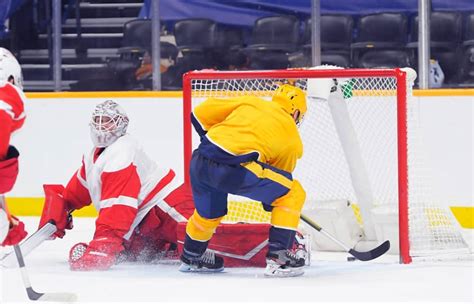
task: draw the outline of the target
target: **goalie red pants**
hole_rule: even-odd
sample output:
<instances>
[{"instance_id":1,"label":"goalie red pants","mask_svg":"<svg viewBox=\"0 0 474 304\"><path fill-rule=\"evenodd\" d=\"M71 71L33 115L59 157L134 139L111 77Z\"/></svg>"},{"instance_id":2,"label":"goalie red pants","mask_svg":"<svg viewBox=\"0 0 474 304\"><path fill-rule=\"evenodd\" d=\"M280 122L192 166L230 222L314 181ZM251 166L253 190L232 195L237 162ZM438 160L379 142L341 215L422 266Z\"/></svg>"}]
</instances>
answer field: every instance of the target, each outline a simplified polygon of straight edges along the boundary
<instances>
[{"instance_id":1,"label":"goalie red pants","mask_svg":"<svg viewBox=\"0 0 474 304\"><path fill-rule=\"evenodd\" d=\"M191 216L194 211L194 204L190 187L183 184L172 192L164 199L167 205L171 209L167 210L163 210L157 206L151 209L135 230L129 240L124 242L125 251L124 254L128 260L135 260L150 261L163 254L163 252L176 247L177 243L177 231L179 223L173 213L178 213L183 217L187 219Z\"/></svg>"},{"instance_id":2,"label":"goalie red pants","mask_svg":"<svg viewBox=\"0 0 474 304\"><path fill-rule=\"evenodd\" d=\"M157 259L166 258L176 258L177 253L172 251L177 243L179 253L182 252L186 228L186 222L178 223L158 208L154 207L134 232L129 241L124 242L125 251L121 254L121 258L130 261L150 262ZM265 254L267 249L269 224L222 224L217 230L209 247L224 257L226 266L236 266L241 267L248 266L265 267ZM190 187L183 184L166 198L166 202L186 218L190 217L194 210L194 204Z\"/></svg>"}]
</instances>

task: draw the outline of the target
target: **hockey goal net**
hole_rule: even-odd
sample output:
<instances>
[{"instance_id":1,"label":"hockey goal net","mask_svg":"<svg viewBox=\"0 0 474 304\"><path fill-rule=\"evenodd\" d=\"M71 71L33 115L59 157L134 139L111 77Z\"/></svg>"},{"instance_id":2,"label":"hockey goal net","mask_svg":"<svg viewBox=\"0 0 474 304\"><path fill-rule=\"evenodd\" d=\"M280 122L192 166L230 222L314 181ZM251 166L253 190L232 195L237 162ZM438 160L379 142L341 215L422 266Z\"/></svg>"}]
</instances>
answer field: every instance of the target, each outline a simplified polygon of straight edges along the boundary
<instances>
[{"instance_id":1,"label":"hockey goal net","mask_svg":"<svg viewBox=\"0 0 474 304\"><path fill-rule=\"evenodd\" d=\"M396 243L392 242L392 246L399 246L400 262L410 263L413 257L469 250L450 212L432 197L429 187L429 173L423 162L423 153L418 128L418 101L412 95L412 88L416 75L413 70L395 69L333 69L317 70L299 69L292 70L222 72L212 71L198 71L187 73L184 78L183 88L184 110L184 167L187 180L192 150L199 144L199 138L193 130L189 119L192 108L209 97L228 98L246 95L253 95L270 100L275 89L282 83L290 83L306 90L312 79L336 79L340 85L339 99L332 96L328 99L308 98L308 110L300 130L304 146L304 154L293 175L302 183L307 193L306 209L330 205L334 202L347 201L353 208L364 238L381 242L386 236L383 231L391 230L376 220L386 215L395 219ZM269 222L270 214L263 210L260 203L231 196L225 220L229 222Z\"/></svg>"}]
</instances>

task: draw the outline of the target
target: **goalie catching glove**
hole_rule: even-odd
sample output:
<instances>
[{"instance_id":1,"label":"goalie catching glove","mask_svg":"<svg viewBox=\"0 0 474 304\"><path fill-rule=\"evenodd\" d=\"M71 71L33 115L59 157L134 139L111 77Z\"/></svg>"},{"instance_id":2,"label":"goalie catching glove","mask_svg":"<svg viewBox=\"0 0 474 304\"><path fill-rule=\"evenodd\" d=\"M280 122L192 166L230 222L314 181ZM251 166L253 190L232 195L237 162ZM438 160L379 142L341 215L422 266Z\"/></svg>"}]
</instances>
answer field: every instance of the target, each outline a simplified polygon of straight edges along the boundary
<instances>
[{"instance_id":1,"label":"goalie catching glove","mask_svg":"<svg viewBox=\"0 0 474 304\"><path fill-rule=\"evenodd\" d=\"M73 224L72 217L70 213L72 211L69 207L67 201L63 198L63 193L65 189L63 185L43 185L44 190L45 194L45 202L42 214L39 225L39 229L49 222L53 222L56 226L57 230L53 235L53 239L56 237L63 238L65 234L66 229L70 230L73 228Z\"/></svg>"}]
</instances>

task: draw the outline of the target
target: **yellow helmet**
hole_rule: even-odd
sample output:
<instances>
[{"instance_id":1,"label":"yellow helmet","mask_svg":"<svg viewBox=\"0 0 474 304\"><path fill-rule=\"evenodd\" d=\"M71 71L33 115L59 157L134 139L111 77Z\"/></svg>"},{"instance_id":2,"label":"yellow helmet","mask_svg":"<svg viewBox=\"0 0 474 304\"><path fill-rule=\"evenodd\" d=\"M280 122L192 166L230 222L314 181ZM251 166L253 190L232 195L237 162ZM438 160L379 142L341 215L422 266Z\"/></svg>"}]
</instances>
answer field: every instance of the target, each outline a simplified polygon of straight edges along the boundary
<instances>
[{"instance_id":1,"label":"yellow helmet","mask_svg":"<svg viewBox=\"0 0 474 304\"><path fill-rule=\"evenodd\" d=\"M298 125L301 121L307 110L306 100L306 96L305 92L301 89L297 87L288 84L284 84L279 87L275 92L272 98L272 102L277 102L286 112L293 116L296 110L299 110L299 117L296 118L296 122Z\"/></svg>"}]
</instances>

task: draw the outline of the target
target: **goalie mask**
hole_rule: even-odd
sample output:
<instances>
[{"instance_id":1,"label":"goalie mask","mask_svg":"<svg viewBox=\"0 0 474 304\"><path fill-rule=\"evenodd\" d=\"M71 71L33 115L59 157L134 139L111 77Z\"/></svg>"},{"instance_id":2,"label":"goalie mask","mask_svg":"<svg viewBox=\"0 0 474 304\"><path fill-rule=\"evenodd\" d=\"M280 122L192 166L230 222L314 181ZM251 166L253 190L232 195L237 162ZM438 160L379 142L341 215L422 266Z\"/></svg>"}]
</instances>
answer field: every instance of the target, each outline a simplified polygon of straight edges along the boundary
<instances>
[{"instance_id":1,"label":"goalie mask","mask_svg":"<svg viewBox=\"0 0 474 304\"><path fill-rule=\"evenodd\" d=\"M300 125L307 110L306 101L306 96L305 92L301 89L297 87L288 84L284 84L279 87L275 92L272 98L272 102L277 102L283 109L293 117L295 121L298 126ZM297 109L300 114L295 117Z\"/></svg>"},{"instance_id":2,"label":"goalie mask","mask_svg":"<svg viewBox=\"0 0 474 304\"><path fill-rule=\"evenodd\" d=\"M90 124L92 141L96 147L103 148L108 146L115 142L118 138L126 134L129 120L124 110L115 102L111 100L108 100L97 105L92 115Z\"/></svg>"},{"instance_id":3,"label":"goalie mask","mask_svg":"<svg viewBox=\"0 0 474 304\"><path fill-rule=\"evenodd\" d=\"M23 90L23 80L21 67L14 55L6 49L0 47L0 81L9 82L12 78L14 81L14 85Z\"/></svg>"}]
</instances>

